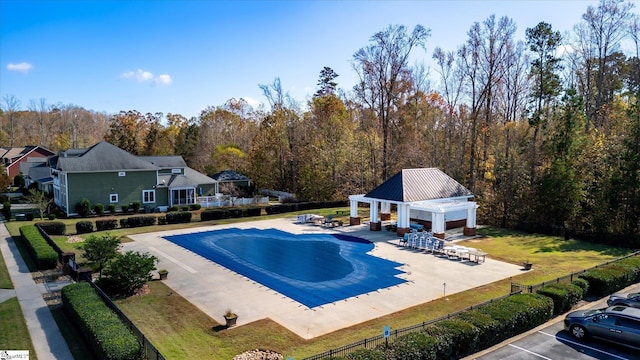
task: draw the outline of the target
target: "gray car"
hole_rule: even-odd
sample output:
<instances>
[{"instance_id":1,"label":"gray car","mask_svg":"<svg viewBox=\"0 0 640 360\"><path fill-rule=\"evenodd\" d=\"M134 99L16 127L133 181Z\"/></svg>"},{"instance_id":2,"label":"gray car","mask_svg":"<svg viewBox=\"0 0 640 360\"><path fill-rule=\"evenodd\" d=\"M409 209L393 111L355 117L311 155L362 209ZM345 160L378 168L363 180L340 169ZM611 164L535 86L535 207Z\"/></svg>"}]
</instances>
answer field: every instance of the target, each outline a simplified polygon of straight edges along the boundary
<instances>
[{"instance_id":1,"label":"gray car","mask_svg":"<svg viewBox=\"0 0 640 360\"><path fill-rule=\"evenodd\" d=\"M574 338L581 339L591 336L623 345L635 347L640 347L640 309L624 306L615 306L607 308L588 310L576 311L569 313L564 320L564 327Z\"/></svg>"},{"instance_id":2,"label":"gray car","mask_svg":"<svg viewBox=\"0 0 640 360\"><path fill-rule=\"evenodd\" d=\"M608 306L614 306L618 305L635 307L640 309L640 292L633 293L620 293L611 295L607 302Z\"/></svg>"}]
</instances>

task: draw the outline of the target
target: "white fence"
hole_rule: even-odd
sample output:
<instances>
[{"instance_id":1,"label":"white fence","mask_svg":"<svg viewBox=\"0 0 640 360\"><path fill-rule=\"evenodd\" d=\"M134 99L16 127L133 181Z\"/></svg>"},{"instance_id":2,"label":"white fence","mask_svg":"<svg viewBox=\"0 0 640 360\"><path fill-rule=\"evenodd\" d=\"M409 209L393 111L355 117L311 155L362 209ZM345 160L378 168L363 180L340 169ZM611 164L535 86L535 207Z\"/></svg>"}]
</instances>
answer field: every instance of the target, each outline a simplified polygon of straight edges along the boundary
<instances>
[{"instance_id":1,"label":"white fence","mask_svg":"<svg viewBox=\"0 0 640 360\"><path fill-rule=\"evenodd\" d=\"M216 207L235 206L239 206L255 204L268 204L269 200L269 197L263 197L243 198L224 196L197 196L197 202L203 207L207 208Z\"/></svg>"}]
</instances>

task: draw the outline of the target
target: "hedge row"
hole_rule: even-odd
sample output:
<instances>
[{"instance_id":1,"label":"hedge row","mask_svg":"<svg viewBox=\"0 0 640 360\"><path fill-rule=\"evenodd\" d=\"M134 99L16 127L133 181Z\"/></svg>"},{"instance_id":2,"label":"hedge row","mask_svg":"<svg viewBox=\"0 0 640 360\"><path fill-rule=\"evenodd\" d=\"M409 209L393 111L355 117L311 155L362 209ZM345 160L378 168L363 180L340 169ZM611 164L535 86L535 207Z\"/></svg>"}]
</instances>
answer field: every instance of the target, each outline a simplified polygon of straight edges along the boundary
<instances>
[{"instance_id":1,"label":"hedge row","mask_svg":"<svg viewBox=\"0 0 640 360\"><path fill-rule=\"evenodd\" d=\"M97 232L98 231L112 230L117 228L119 222L115 219L106 219L104 220L96 220L95 223Z\"/></svg>"},{"instance_id":2,"label":"hedge row","mask_svg":"<svg viewBox=\"0 0 640 360\"><path fill-rule=\"evenodd\" d=\"M201 221L206 221L233 218L261 216L261 207L250 207L248 208L234 208L224 209L206 210L201 213Z\"/></svg>"},{"instance_id":3,"label":"hedge row","mask_svg":"<svg viewBox=\"0 0 640 360\"><path fill-rule=\"evenodd\" d=\"M35 225L39 226L44 232L50 235L65 235L66 231L66 226L63 222L57 221L48 221L46 222L37 222Z\"/></svg>"},{"instance_id":4,"label":"hedge row","mask_svg":"<svg viewBox=\"0 0 640 360\"><path fill-rule=\"evenodd\" d=\"M588 282L582 278L578 278L572 284L559 284L559 283L547 285L537 291L538 294L551 298L554 304L554 315L558 315L568 311L581 300L583 299L584 295L588 288Z\"/></svg>"},{"instance_id":5,"label":"hedge row","mask_svg":"<svg viewBox=\"0 0 640 360\"><path fill-rule=\"evenodd\" d=\"M349 205L348 201L323 201L319 202L312 202L290 203L281 204L269 206L266 207L265 210L268 215L299 211L303 211L307 210L324 208L341 207L347 206Z\"/></svg>"},{"instance_id":6,"label":"hedge row","mask_svg":"<svg viewBox=\"0 0 640 360\"><path fill-rule=\"evenodd\" d=\"M640 281L640 256L633 256L610 263L587 271L579 276L587 281L589 285L586 295L599 297L608 295Z\"/></svg>"},{"instance_id":7,"label":"hedge row","mask_svg":"<svg viewBox=\"0 0 640 360\"><path fill-rule=\"evenodd\" d=\"M125 326L117 315L104 302L88 282L81 282L68 285L62 288L62 302L71 319L80 329L98 358L112 360L126 360L141 359L142 347L136 336Z\"/></svg>"},{"instance_id":8,"label":"hedge row","mask_svg":"<svg viewBox=\"0 0 640 360\"><path fill-rule=\"evenodd\" d=\"M35 225L26 225L19 228L20 233L27 247L30 254L34 260L39 270L44 270L57 268L58 255L54 249L50 246Z\"/></svg>"},{"instance_id":9,"label":"hedge row","mask_svg":"<svg viewBox=\"0 0 640 360\"><path fill-rule=\"evenodd\" d=\"M192 214L191 212L187 211L183 211L181 212L168 212L165 217L168 224L188 223L191 222Z\"/></svg>"},{"instance_id":10,"label":"hedge row","mask_svg":"<svg viewBox=\"0 0 640 360\"><path fill-rule=\"evenodd\" d=\"M136 216L125 218L120 218L120 224L121 228L131 228L156 225L157 221L157 217L153 215L148 215L146 216Z\"/></svg>"},{"instance_id":11,"label":"hedge row","mask_svg":"<svg viewBox=\"0 0 640 360\"><path fill-rule=\"evenodd\" d=\"M77 234L81 234L93 232L93 223L90 221L80 221L75 224Z\"/></svg>"},{"instance_id":12,"label":"hedge row","mask_svg":"<svg viewBox=\"0 0 640 360\"><path fill-rule=\"evenodd\" d=\"M497 300L489 304L462 313L449 319L443 320L428 326L423 331L410 333L399 337L386 348L382 345L373 349L360 349L348 355L346 359L359 360L442 359L458 359L490 347L506 339L531 329L549 320L553 313L553 302L550 298L537 294L518 294Z\"/></svg>"}]
</instances>

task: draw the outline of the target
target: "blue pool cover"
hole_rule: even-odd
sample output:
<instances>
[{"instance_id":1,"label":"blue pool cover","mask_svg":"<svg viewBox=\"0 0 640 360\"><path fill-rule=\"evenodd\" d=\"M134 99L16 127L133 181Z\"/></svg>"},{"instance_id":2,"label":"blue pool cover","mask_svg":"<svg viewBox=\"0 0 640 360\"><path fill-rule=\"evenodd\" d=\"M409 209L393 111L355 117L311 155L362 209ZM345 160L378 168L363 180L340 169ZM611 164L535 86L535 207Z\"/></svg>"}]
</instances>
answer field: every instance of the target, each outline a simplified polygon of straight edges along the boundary
<instances>
[{"instance_id":1,"label":"blue pool cover","mask_svg":"<svg viewBox=\"0 0 640 360\"><path fill-rule=\"evenodd\" d=\"M395 275L404 273L396 268L404 264L383 259L367 254L375 245L367 240L351 236L338 234L308 234L296 235L275 229L246 229L230 228L219 230L163 237L178 245L282 294L310 308L319 306L406 282Z\"/></svg>"}]
</instances>

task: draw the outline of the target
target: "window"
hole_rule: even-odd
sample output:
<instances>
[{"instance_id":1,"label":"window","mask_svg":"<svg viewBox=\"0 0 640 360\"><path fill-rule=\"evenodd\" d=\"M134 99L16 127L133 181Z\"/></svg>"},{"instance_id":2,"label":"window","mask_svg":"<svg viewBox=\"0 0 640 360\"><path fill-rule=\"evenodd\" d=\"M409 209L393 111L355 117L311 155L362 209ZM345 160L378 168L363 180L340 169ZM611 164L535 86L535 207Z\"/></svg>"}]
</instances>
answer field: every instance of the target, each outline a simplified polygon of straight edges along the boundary
<instances>
[{"instance_id":1,"label":"window","mask_svg":"<svg viewBox=\"0 0 640 360\"><path fill-rule=\"evenodd\" d=\"M147 203L155 203L155 190L143 190L143 200L142 202L146 204Z\"/></svg>"},{"instance_id":2,"label":"window","mask_svg":"<svg viewBox=\"0 0 640 360\"><path fill-rule=\"evenodd\" d=\"M120 171L122 172L118 172L118 176L121 177L122 177L126 176L126 172Z\"/></svg>"},{"instance_id":3,"label":"window","mask_svg":"<svg viewBox=\"0 0 640 360\"><path fill-rule=\"evenodd\" d=\"M118 203L118 194L110 194L109 197L109 202L112 203Z\"/></svg>"}]
</instances>

